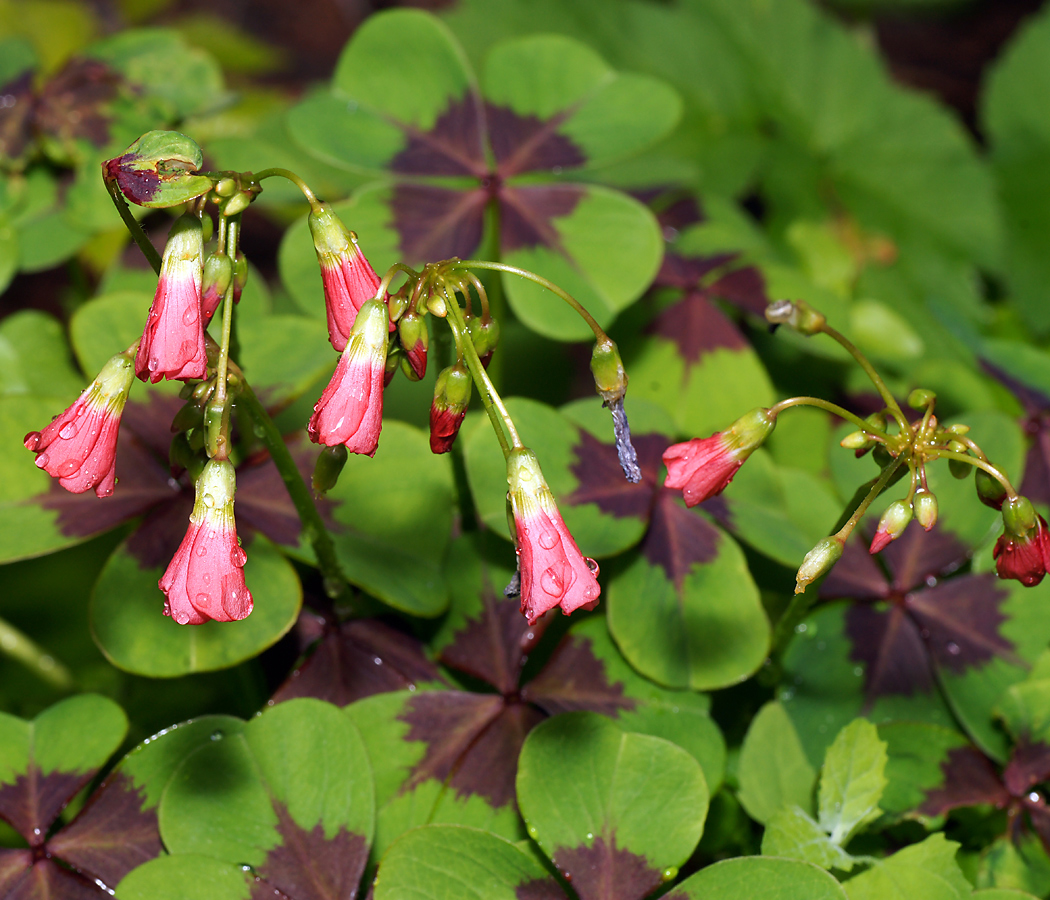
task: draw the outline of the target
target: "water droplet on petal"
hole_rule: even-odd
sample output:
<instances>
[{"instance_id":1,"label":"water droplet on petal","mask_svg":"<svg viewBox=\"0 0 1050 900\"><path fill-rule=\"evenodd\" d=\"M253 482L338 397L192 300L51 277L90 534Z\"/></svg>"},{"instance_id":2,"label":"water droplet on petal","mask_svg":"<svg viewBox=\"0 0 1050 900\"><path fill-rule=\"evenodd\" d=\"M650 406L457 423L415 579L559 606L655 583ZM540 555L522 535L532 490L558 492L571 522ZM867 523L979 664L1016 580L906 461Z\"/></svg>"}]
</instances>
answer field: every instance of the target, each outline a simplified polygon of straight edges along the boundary
<instances>
[{"instance_id":1,"label":"water droplet on petal","mask_svg":"<svg viewBox=\"0 0 1050 900\"><path fill-rule=\"evenodd\" d=\"M179 611L181 612L176 613L175 618L176 622L181 625L185 625L189 623L190 617L188 613L184 611Z\"/></svg>"},{"instance_id":2,"label":"water droplet on petal","mask_svg":"<svg viewBox=\"0 0 1050 900\"><path fill-rule=\"evenodd\" d=\"M543 530L539 535L538 540L539 545L545 549L550 550L556 547L560 541L560 537L556 532Z\"/></svg>"},{"instance_id":3,"label":"water droplet on petal","mask_svg":"<svg viewBox=\"0 0 1050 900\"><path fill-rule=\"evenodd\" d=\"M76 460L68 459L58 465L56 472L59 477L67 477L72 475L80 469L80 465Z\"/></svg>"},{"instance_id":4,"label":"water droplet on petal","mask_svg":"<svg viewBox=\"0 0 1050 900\"><path fill-rule=\"evenodd\" d=\"M195 552L198 557L203 557L207 555L207 546L203 542L199 542L195 548Z\"/></svg>"},{"instance_id":5,"label":"water droplet on petal","mask_svg":"<svg viewBox=\"0 0 1050 900\"><path fill-rule=\"evenodd\" d=\"M192 306L187 306L182 318L184 324L188 326L192 325L196 319L195 312Z\"/></svg>"},{"instance_id":6,"label":"water droplet on petal","mask_svg":"<svg viewBox=\"0 0 1050 900\"><path fill-rule=\"evenodd\" d=\"M204 585L207 586L209 585L211 580L211 575L207 572L203 572L201 578L201 580Z\"/></svg>"},{"instance_id":7,"label":"water droplet on petal","mask_svg":"<svg viewBox=\"0 0 1050 900\"><path fill-rule=\"evenodd\" d=\"M586 600L592 600L597 598L600 594L600 589L594 582L586 585L583 591L583 595Z\"/></svg>"},{"instance_id":8,"label":"water droplet on petal","mask_svg":"<svg viewBox=\"0 0 1050 900\"><path fill-rule=\"evenodd\" d=\"M541 576L540 585L543 590L552 597L559 598L565 594L568 586L565 576L565 566L551 566L546 569Z\"/></svg>"},{"instance_id":9,"label":"water droplet on petal","mask_svg":"<svg viewBox=\"0 0 1050 900\"><path fill-rule=\"evenodd\" d=\"M205 493L202 498L202 501L205 506L209 508L214 508L215 504L215 498L209 493Z\"/></svg>"},{"instance_id":10,"label":"water droplet on petal","mask_svg":"<svg viewBox=\"0 0 1050 900\"><path fill-rule=\"evenodd\" d=\"M159 367L159 361L155 357L151 357L148 362L148 369L151 373L155 373Z\"/></svg>"},{"instance_id":11,"label":"water droplet on petal","mask_svg":"<svg viewBox=\"0 0 1050 900\"><path fill-rule=\"evenodd\" d=\"M211 603L211 598L209 594L202 592L197 594L194 604L199 610L202 608L207 608Z\"/></svg>"},{"instance_id":12,"label":"water droplet on petal","mask_svg":"<svg viewBox=\"0 0 1050 900\"><path fill-rule=\"evenodd\" d=\"M593 559L585 557L584 560L590 570L592 575L596 578L600 573L600 569L598 563Z\"/></svg>"},{"instance_id":13,"label":"water droplet on petal","mask_svg":"<svg viewBox=\"0 0 1050 900\"><path fill-rule=\"evenodd\" d=\"M231 547L230 556L231 564L239 568L244 566L246 562L247 556L244 550L238 546Z\"/></svg>"},{"instance_id":14,"label":"water droplet on petal","mask_svg":"<svg viewBox=\"0 0 1050 900\"><path fill-rule=\"evenodd\" d=\"M69 440L73 439L77 435L79 428L75 421L70 421L59 431L59 436L64 439Z\"/></svg>"},{"instance_id":15,"label":"water droplet on petal","mask_svg":"<svg viewBox=\"0 0 1050 900\"><path fill-rule=\"evenodd\" d=\"M48 464L50 460L48 454L45 452L38 455L34 463L40 468L45 468Z\"/></svg>"}]
</instances>

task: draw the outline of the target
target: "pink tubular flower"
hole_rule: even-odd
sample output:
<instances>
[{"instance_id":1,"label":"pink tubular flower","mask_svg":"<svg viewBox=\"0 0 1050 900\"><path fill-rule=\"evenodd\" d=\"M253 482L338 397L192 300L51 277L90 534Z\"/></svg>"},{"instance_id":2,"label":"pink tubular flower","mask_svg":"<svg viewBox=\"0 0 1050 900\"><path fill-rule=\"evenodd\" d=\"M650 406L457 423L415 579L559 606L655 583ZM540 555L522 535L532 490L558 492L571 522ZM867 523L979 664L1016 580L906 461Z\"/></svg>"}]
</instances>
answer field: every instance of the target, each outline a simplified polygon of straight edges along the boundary
<instances>
[{"instance_id":1,"label":"pink tubular flower","mask_svg":"<svg viewBox=\"0 0 1050 900\"><path fill-rule=\"evenodd\" d=\"M82 493L93 487L98 498L111 496L115 485L115 454L121 415L134 377L132 361L126 354L119 354L109 360L95 379L84 391L75 403L40 432L31 432L24 437L24 446L37 454L36 465L59 479L60 486L71 492Z\"/></svg>"},{"instance_id":2,"label":"pink tubular flower","mask_svg":"<svg viewBox=\"0 0 1050 900\"><path fill-rule=\"evenodd\" d=\"M140 379L158 382L161 378L178 379L203 378L207 364L201 308L201 287L203 264L203 239L200 219L188 213L176 221L171 230L165 250L157 289L144 330L135 362L136 373Z\"/></svg>"},{"instance_id":3,"label":"pink tubular flower","mask_svg":"<svg viewBox=\"0 0 1050 900\"><path fill-rule=\"evenodd\" d=\"M1050 533L1045 520L1037 514L1029 501L1023 497L1012 497L1003 503L1004 532L998 539L993 551L998 576L1005 579L1015 579L1027 586L1034 586L1040 583L1050 567Z\"/></svg>"},{"instance_id":4,"label":"pink tubular flower","mask_svg":"<svg viewBox=\"0 0 1050 900\"><path fill-rule=\"evenodd\" d=\"M207 620L234 621L247 617L253 610L253 599L245 583L243 568L247 558L237 539L234 512L235 472L230 461L213 459L206 464L196 484L196 497L186 535L158 585L166 596L164 612L179 624L201 624Z\"/></svg>"},{"instance_id":5,"label":"pink tubular flower","mask_svg":"<svg viewBox=\"0 0 1050 900\"><path fill-rule=\"evenodd\" d=\"M344 444L350 452L373 456L377 447L382 422L383 390L388 336L386 304L373 298L362 306L331 380L314 407L314 412L308 424L308 434L312 441L328 446Z\"/></svg>"},{"instance_id":6,"label":"pink tubular flower","mask_svg":"<svg viewBox=\"0 0 1050 900\"><path fill-rule=\"evenodd\" d=\"M704 439L695 439L669 447L663 454L663 460L668 470L665 487L682 490L686 506L694 506L722 492L751 453L764 442L775 426L775 420L765 408L758 408L742 416L728 429Z\"/></svg>"},{"instance_id":7,"label":"pink tubular flower","mask_svg":"<svg viewBox=\"0 0 1050 900\"><path fill-rule=\"evenodd\" d=\"M381 281L357 245L354 233L349 231L327 206L311 213L308 220L321 270L330 340L336 350L341 351L345 348L358 313L365 302L374 297Z\"/></svg>"},{"instance_id":8,"label":"pink tubular flower","mask_svg":"<svg viewBox=\"0 0 1050 900\"><path fill-rule=\"evenodd\" d=\"M583 557L562 519L552 495L544 479L535 454L526 448L511 451L507 461L510 503L516 532L519 561L521 611L531 625L547 611L557 606L567 615L579 608L592 609L597 605L600 591L596 576L599 568L594 561Z\"/></svg>"}]
</instances>

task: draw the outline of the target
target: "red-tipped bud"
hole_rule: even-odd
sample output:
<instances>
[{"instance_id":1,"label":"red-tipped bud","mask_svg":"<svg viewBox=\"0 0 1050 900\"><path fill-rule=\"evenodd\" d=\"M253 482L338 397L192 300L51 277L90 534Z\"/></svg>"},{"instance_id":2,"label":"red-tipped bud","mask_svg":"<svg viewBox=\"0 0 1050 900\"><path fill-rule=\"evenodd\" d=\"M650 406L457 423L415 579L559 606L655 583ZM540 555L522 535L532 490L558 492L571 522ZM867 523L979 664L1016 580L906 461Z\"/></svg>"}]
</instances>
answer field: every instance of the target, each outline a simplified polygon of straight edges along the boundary
<instances>
[{"instance_id":1,"label":"red-tipped bud","mask_svg":"<svg viewBox=\"0 0 1050 900\"><path fill-rule=\"evenodd\" d=\"M203 267L203 242L201 222L197 216L188 214L179 218L172 227L165 249L156 294L147 319L135 362L135 370L139 378L156 383L162 378L177 379L203 378L207 364L201 308L201 286Z\"/></svg>"},{"instance_id":2,"label":"red-tipped bud","mask_svg":"<svg viewBox=\"0 0 1050 900\"><path fill-rule=\"evenodd\" d=\"M240 298L248 277L248 266L247 259L243 253L239 252L233 262L233 297L234 303L239 303Z\"/></svg>"},{"instance_id":3,"label":"red-tipped bud","mask_svg":"<svg viewBox=\"0 0 1050 900\"><path fill-rule=\"evenodd\" d=\"M381 281L357 246L356 237L326 205L309 215L309 224L321 270L330 340L336 349L342 351L345 347L358 313L364 303L375 296Z\"/></svg>"},{"instance_id":4,"label":"red-tipped bud","mask_svg":"<svg viewBox=\"0 0 1050 900\"><path fill-rule=\"evenodd\" d=\"M507 461L509 496L515 528L519 559L521 611L531 625L543 614L557 606L567 615L578 608L593 609L598 602L600 588L595 577L598 572L597 564L583 556L565 525L533 452L527 448L511 451Z\"/></svg>"},{"instance_id":5,"label":"red-tipped bud","mask_svg":"<svg viewBox=\"0 0 1050 900\"><path fill-rule=\"evenodd\" d=\"M204 264L202 283L201 314L203 325L206 328L226 293L234 277L234 263L227 255L216 253L209 254Z\"/></svg>"},{"instance_id":6,"label":"red-tipped bud","mask_svg":"<svg viewBox=\"0 0 1050 900\"><path fill-rule=\"evenodd\" d=\"M831 536L822 540L806 554L796 576L795 594L803 593L809 584L830 570L841 557L843 552L843 540L835 536Z\"/></svg>"},{"instance_id":7,"label":"red-tipped bud","mask_svg":"<svg viewBox=\"0 0 1050 900\"><path fill-rule=\"evenodd\" d=\"M388 333L387 309L383 301L371 300L365 303L357 316L348 341L331 380L317 403L308 425L309 439L327 446L345 444L350 452L373 456L377 447L382 421L383 392Z\"/></svg>"},{"instance_id":8,"label":"red-tipped bud","mask_svg":"<svg viewBox=\"0 0 1050 900\"><path fill-rule=\"evenodd\" d=\"M500 325L495 319L472 317L467 320L468 331L474 346L484 367L487 367L500 338Z\"/></svg>"},{"instance_id":9,"label":"red-tipped bud","mask_svg":"<svg viewBox=\"0 0 1050 900\"><path fill-rule=\"evenodd\" d=\"M436 380L434 397L430 413L430 446L433 453L439 454L448 452L452 447L466 413L472 391L472 380L467 370L460 362L439 372Z\"/></svg>"},{"instance_id":10,"label":"red-tipped bud","mask_svg":"<svg viewBox=\"0 0 1050 900\"><path fill-rule=\"evenodd\" d=\"M878 526L876 534L871 543L869 550L871 554L877 553L902 534L913 517L913 509L911 504L898 500L889 505L880 520Z\"/></svg>"},{"instance_id":11,"label":"red-tipped bud","mask_svg":"<svg viewBox=\"0 0 1050 900\"><path fill-rule=\"evenodd\" d=\"M115 464L116 447L121 415L134 378L133 364L127 356L120 354L110 359L95 379L72 405L40 432L31 432L24 437L24 446L37 454L36 465L58 479L61 486L70 492L81 493L94 487L97 497L106 497L112 494L116 483Z\"/></svg>"},{"instance_id":12,"label":"red-tipped bud","mask_svg":"<svg viewBox=\"0 0 1050 900\"><path fill-rule=\"evenodd\" d=\"M413 311L408 311L402 315L398 323L398 328L400 340L413 380L419 380L423 378L426 370L429 335L426 321L424 317Z\"/></svg>"},{"instance_id":13,"label":"red-tipped bud","mask_svg":"<svg viewBox=\"0 0 1050 900\"><path fill-rule=\"evenodd\" d=\"M1027 586L1033 586L1041 582L1050 566L1050 538L1045 520L1036 513L1030 501L1023 497L1015 497L1005 501L1002 508L1004 527L1004 532L998 539L993 551L998 575L1005 579L1015 579Z\"/></svg>"},{"instance_id":14,"label":"red-tipped bud","mask_svg":"<svg viewBox=\"0 0 1050 900\"><path fill-rule=\"evenodd\" d=\"M774 429L776 420L765 408L756 408L739 419L727 430L703 439L695 439L669 447L663 454L663 460L668 470L665 487L682 490L686 506L694 506L722 492L751 453L760 446Z\"/></svg>"},{"instance_id":15,"label":"red-tipped bud","mask_svg":"<svg viewBox=\"0 0 1050 900\"><path fill-rule=\"evenodd\" d=\"M926 490L918 490L913 499L913 507L916 519L925 531L929 532L937 522L938 514L938 501L934 494Z\"/></svg>"}]
</instances>

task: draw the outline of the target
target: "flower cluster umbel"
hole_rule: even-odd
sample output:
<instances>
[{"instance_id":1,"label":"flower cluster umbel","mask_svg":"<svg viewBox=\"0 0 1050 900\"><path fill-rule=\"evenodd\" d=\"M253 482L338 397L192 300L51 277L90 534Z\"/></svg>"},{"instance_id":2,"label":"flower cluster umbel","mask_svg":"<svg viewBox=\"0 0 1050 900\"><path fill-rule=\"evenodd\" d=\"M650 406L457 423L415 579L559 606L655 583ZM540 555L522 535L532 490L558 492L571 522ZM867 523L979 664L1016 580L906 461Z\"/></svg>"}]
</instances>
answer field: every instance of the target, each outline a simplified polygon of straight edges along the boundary
<instances>
[{"instance_id":1,"label":"flower cluster umbel","mask_svg":"<svg viewBox=\"0 0 1050 900\"><path fill-rule=\"evenodd\" d=\"M618 451L627 478L640 480L623 406L627 380L616 346L571 296L533 273L492 262L450 260L426 265L420 272L398 263L381 279L361 252L356 235L295 174L279 168L257 173L199 172L203 154L188 137L168 132L151 132L103 167L107 186L129 230L159 274L158 285L139 342L111 359L78 400L41 432L27 434L25 447L37 453L36 463L74 493L94 489L100 498L112 495L116 482L116 448L120 417L134 379L183 381L185 405L174 418L171 457L173 474L190 473L197 494L186 535L159 582L166 614L181 625L244 619L254 607L243 573L247 557L237 538L234 510L238 445L230 424L232 408L242 402L277 464L313 540L315 553L334 594L347 587L309 492L298 490L299 477L276 428L230 356L233 308L245 283L248 265L238 249L242 212L261 191L260 182L267 177L284 176L299 186L310 205L309 226L320 267L330 342L339 355L330 381L315 405L306 429L311 440L322 446L311 484L319 494L334 486L350 452L370 457L376 453L382 429L384 388L399 370L412 381L423 378L428 364L428 315L445 320L453 335L455 358L437 376L430 416L432 452L445 453L452 448L476 386L506 459L512 532L517 546L521 610L531 623L555 606L567 613L599 602L598 565L583 556L566 527L533 452L525 447L486 370L499 341L499 325L490 313L485 286L471 269L497 269L538 281L570 304L594 329L597 341L591 364L597 390L612 411ZM182 207L159 259L127 208L127 200L147 207ZM221 306L221 323L206 331Z\"/></svg>"},{"instance_id":2,"label":"flower cluster umbel","mask_svg":"<svg viewBox=\"0 0 1050 900\"><path fill-rule=\"evenodd\" d=\"M877 497L906 474L910 475L906 496L890 503L880 518L869 549L875 555L900 536L914 518L927 532L936 525L939 503L927 485L927 463L946 458L954 476L964 479L973 470L978 497L987 505L1003 511L1004 532L993 549L999 577L1016 579L1029 586L1040 582L1050 567L1050 538L1045 521L1026 498L1018 496L1004 473L990 462L979 446L967 436L970 427L959 424L942 426L934 413L937 398L932 391L917 388L908 396L908 406L918 413L910 420L866 358L849 340L828 325L824 316L804 302L779 301L768 306L765 317L774 325L786 325L808 336L823 333L840 343L863 367L887 406L863 419L833 403L814 397L793 397L768 408L752 410L724 431L671 446L662 456L667 467L666 487L681 489L687 506L694 506L724 491L744 462L771 434L781 412L796 406L820 407L858 427L839 443L860 457L870 452L880 469L863 498L834 533L821 541L804 557L796 577L796 593L803 593L808 585L827 572L841 557L845 541Z\"/></svg>"}]
</instances>

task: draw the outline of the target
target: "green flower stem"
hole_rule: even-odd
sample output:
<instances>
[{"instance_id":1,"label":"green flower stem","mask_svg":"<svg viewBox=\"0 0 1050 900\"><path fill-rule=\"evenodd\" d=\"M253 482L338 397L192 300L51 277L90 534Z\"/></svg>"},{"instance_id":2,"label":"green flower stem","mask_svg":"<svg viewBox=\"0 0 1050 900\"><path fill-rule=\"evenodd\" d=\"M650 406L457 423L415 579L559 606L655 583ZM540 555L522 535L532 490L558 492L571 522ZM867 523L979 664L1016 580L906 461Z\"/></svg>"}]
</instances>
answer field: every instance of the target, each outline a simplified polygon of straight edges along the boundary
<instances>
[{"instance_id":1,"label":"green flower stem","mask_svg":"<svg viewBox=\"0 0 1050 900\"><path fill-rule=\"evenodd\" d=\"M65 692L73 690L75 686L73 676L65 667L23 633L5 620L0 619L0 652L24 665L40 679L58 690Z\"/></svg>"},{"instance_id":2,"label":"green flower stem","mask_svg":"<svg viewBox=\"0 0 1050 900\"><path fill-rule=\"evenodd\" d=\"M482 260L465 260L455 262L456 268L468 269L473 268L493 270L517 275L533 282L547 289L563 300L579 314L593 331L597 340L607 339L606 333L586 309L574 298L567 292L552 282L530 271L506 264Z\"/></svg>"},{"instance_id":3,"label":"green flower stem","mask_svg":"<svg viewBox=\"0 0 1050 900\"><path fill-rule=\"evenodd\" d=\"M290 170L279 167L271 167L253 175L254 180L258 182L271 177L282 177L294 183L304 195L314 212L319 212L322 207L316 196L303 179Z\"/></svg>"},{"instance_id":4,"label":"green flower stem","mask_svg":"<svg viewBox=\"0 0 1050 900\"><path fill-rule=\"evenodd\" d=\"M836 341L847 350L864 370L886 403L887 407L898 422L903 432L908 428L908 421L897 402L882 379L872 365L859 349L843 335L835 329L825 323L819 329Z\"/></svg>"},{"instance_id":5,"label":"green flower stem","mask_svg":"<svg viewBox=\"0 0 1050 900\"><path fill-rule=\"evenodd\" d=\"M838 405L819 398L803 396L786 399L769 408L770 414L775 417L784 410L792 407L805 406L817 407L855 424L861 431L875 439L884 442L888 440L890 435Z\"/></svg>"},{"instance_id":6,"label":"green flower stem","mask_svg":"<svg viewBox=\"0 0 1050 900\"><path fill-rule=\"evenodd\" d=\"M391 282L398 272L403 272L408 275L409 279L418 279L420 274L408 266L402 263L394 263L387 271L384 275L380 283L374 296L375 299L383 300Z\"/></svg>"},{"instance_id":7,"label":"green flower stem","mask_svg":"<svg viewBox=\"0 0 1050 900\"><path fill-rule=\"evenodd\" d=\"M789 604L775 626L770 657L774 662L774 668L778 668L780 658L795 633L795 629L808 613L818 598L818 592L814 589L793 595ZM898 458L884 469L864 499L840 530L833 536L845 542L852 530L874 500L886 487L904 459Z\"/></svg>"},{"instance_id":8,"label":"green flower stem","mask_svg":"<svg viewBox=\"0 0 1050 900\"><path fill-rule=\"evenodd\" d=\"M1002 484L1010 500L1019 496L1006 475L997 467L983 459L943 448L929 447L925 451L926 456L932 459L941 458L962 462L982 469Z\"/></svg>"},{"instance_id":9,"label":"green flower stem","mask_svg":"<svg viewBox=\"0 0 1050 900\"><path fill-rule=\"evenodd\" d=\"M215 392L215 402L220 405L225 404L227 393L227 375L229 363L230 340L232 331L234 280L232 278L223 298L223 316L219 358L217 364L217 378ZM240 215L230 218L226 231L224 252L231 260L236 259L239 239Z\"/></svg>"},{"instance_id":10,"label":"green flower stem","mask_svg":"<svg viewBox=\"0 0 1050 900\"><path fill-rule=\"evenodd\" d=\"M239 370L237 374L240 383L238 399L258 427L256 432L269 451L299 516L307 537L312 547L329 596L351 606L353 605L346 577L336 555L332 539L318 510L310 490L300 474L278 428Z\"/></svg>"},{"instance_id":11,"label":"green flower stem","mask_svg":"<svg viewBox=\"0 0 1050 900\"><path fill-rule=\"evenodd\" d=\"M130 209L115 180L106 178L105 183L107 188L121 218L133 239L155 272L159 276L161 268L161 257L153 246L139 223L131 213Z\"/></svg>"},{"instance_id":12,"label":"green flower stem","mask_svg":"<svg viewBox=\"0 0 1050 900\"><path fill-rule=\"evenodd\" d=\"M511 449L521 449L523 445L510 416L482 364L468 332L455 293L450 296L446 293L447 320L455 335L458 347L463 353L466 365L476 385L505 457L509 456ZM510 437L509 443L507 437L508 433Z\"/></svg>"}]
</instances>

